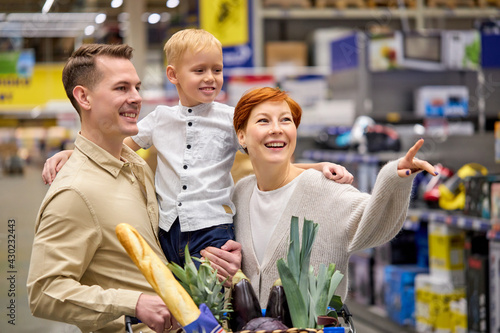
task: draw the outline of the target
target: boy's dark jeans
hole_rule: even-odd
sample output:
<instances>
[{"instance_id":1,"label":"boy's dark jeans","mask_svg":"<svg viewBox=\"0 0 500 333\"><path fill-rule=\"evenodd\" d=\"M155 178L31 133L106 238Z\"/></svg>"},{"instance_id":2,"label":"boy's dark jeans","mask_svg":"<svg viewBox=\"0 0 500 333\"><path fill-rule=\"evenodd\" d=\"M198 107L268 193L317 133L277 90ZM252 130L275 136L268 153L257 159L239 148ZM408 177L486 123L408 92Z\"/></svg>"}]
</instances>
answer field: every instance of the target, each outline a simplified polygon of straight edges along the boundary
<instances>
[{"instance_id":1,"label":"boy's dark jeans","mask_svg":"<svg viewBox=\"0 0 500 333\"><path fill-rule=\"evenodd\" d=\"M168 232L160 228L159 233L159 238L160 244L165 255L169 262L175 262L184 268L185 262L185 247L187 243L191 257L201 258L200 251L210 246L219 248L225 244L228 240L234 240L234 226L231 224L225 224L199 230L190 232L181 232L180 227L179 219L177 218ZM196 266L199 267L200 262L193 260Z\"/></svg>"}]
</instances>

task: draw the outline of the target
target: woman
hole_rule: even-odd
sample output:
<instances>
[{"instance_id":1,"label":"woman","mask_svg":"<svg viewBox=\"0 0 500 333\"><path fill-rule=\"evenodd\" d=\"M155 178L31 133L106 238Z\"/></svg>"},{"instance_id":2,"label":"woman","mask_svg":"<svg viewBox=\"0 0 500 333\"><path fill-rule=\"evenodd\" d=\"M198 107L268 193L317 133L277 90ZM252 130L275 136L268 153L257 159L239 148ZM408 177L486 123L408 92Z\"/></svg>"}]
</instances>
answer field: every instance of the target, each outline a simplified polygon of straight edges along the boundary
<instances>
[{"instance_id":1,"label":"woman","mask_svg":"<svg viewBox=\"0 0 500 333\"><path fill-rule=\"evenodd\" d=\"M235 108L234 125L240 144L249 155L255 174L239 181L235 188L234 199L237 210L234 223L236 240L242 245L242 270L249 278L258 296L261 306L265 308L271 286L279 276L275 262L281 258L286 258L289 242L290 221L292 216L297 216L301 222L305 218L319 224L319 229L311 256L311 264L316 268L321 264L335 263L338 269L345 275L336 292L344 301L347 295L349 257L353 252L381 245L389 241L399 232L405 220L414 176L418 172L424 170L436 176L432 164L414 157L423 144L422 138L401 159L387 163L379 172L372 194L361 193L351 185L337 183L327 180L319 171L299 169L292 164L292 157L296 146L297 130L301 116L301 107L281 90L267 87L251 90L242 97ZM227 255L211 247L202 254L227 271Z\"/></svg>"}]
</instances>

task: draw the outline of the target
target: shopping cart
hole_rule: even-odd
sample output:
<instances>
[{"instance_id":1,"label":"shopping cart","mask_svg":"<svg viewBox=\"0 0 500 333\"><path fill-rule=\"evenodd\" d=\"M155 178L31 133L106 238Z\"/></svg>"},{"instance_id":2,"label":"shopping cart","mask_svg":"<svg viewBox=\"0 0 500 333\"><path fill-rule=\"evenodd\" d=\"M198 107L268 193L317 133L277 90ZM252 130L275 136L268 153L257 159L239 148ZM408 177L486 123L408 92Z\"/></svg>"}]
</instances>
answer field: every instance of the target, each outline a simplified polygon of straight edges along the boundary
<instances>
[{"instance_id":1,"label":"shopping cart","mask_svg":"<svg viewBox=\"0 0 500 333\"><path fill-rule=\"evenodd\" d=\"M133 317L126 315L125 318L125 329L126 333L133 333L132 325L138 324L141 321L135 317Z\"/></svg>"},{"instance_id":2,"label":"shopping cart","mask_svg":"<svg viewBox=\"0 0 500 333\"><path fill-rule=\"evenodd\" d=\"M352 315L349 310L346 304L343 304L342 308L339 310L337 310L337 315L341 318L343 319L344 323L343 328L344 326L344 332L347 333L356 333L356 329L355 329L352 317Z\"/></svg>"},{"instance_id":3,"label":"shopping cart","mask_svg":"<svg viewBox=\"0 0 500 333\"><path fill-rule=\"evenodd\" d=\"M349 310L345 303L340 310L337 310L338 317L342 319L344 323L342 327L344 328L344 333L356 333L356 332L352 318L352 315ZM132 325L136 324L140 322L137 318L129 316L125 316L125 327L126 333L133 333ZM328 329L324 329L325 333L328 333ZM335 328L340 328L339 326ZM335 330L338 332L340 330ZM331 333L333 333L333 329L332 331Z\"/></svg>"}]
</instances>

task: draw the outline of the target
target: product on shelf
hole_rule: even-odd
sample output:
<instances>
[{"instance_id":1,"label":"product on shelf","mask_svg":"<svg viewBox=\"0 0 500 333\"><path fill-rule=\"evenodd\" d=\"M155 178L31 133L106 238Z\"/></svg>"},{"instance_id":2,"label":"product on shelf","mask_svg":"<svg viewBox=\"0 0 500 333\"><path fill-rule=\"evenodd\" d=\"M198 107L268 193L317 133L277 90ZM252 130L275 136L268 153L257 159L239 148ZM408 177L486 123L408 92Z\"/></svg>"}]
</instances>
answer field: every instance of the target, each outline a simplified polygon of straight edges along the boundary
<instances>
[{"instance_id":1,"label":"product on shelf","mask_svg":"<svg viewBox=\"0 0 500 333\"><path fill-rule=\"evenodd\" d=\"M431 222L428 224L429 242L429 263L431 275L441 278L443 281L447 281L456 287L462 287L465 283L465 275L464 270L465 266L464 255L465 233L463 230L437 222Z\"/></svg>"},{"instance_id":2,"label":"product on shelf","mask_svg":"<svg viewBox=\"0 0 500 333\"><path fill-rule=\"evenodd\" d=\"M385 269L384 277L385 281L385 305L389 318L401 325L415 326L415 277L419 274L423 274L428 273L428 269L424 267L420 267L415 265L387 265Z\"/></svg>"},{"instance_id":3,"label":"product on shelf","mask_svg":"<svg viewBox=\"0 0 500 333\"><path fill-rule=\"evenodd\" d=\"M500 183L493 183L490 187L490 216L492 227L492 229L496 230L497 232L500 228Z\"/></svg>"},{"instance_id":4,"label":"product on shelf","mask_svg":"<svg viewBox=\"0 0 500 333\"><path fill-rule=\"evenodd\" d=\"M454 172L450 169L446 167L441 164L434 165L435 169L438 174L437 176L433 176L427 173L428 181L424 187L422 197L428 207L434 209L439 208L439 203L440 193L439 186L453 176Z\"/></svg>"},{"instance_id":5,"label":"product on shelf","mask_svg":"<svg viewBox=\"0 0 500 333\"><path fill-rule=\"evenodd\" d=\"M308 8L311 7L311 1L309 0L263 0L263 6L266 7L272 7L277 6L281 8L298 7Z\"/></svg>"},{"instance_id":6,"label":"product on shelf","mask_svg":"<svg viewBox=\"0 0 500 333\"><path fill-rule=\"evenodd\" d=\"M389 242L375 248L374 255L374 259L376 264L385 266L388 265L417 264L417 233L414 231L402 229L394 239Z\"/></svg>"},{"instance_id":7,"label":"product on shelf","mask_svg":"<svg viewBox=\"0 0 500 333\"><path fill-rule=\"evenodd\" d=\"M369 0L367 1L368 7L372 8L381 7L396 8L402 5L406 6L406 8L415 8L416 6L416 0L404 0L400 1L388 0Z\"/></svg>"},{"instance_id":8,"label":"product on shelf","mask_svg":"<svg viewBox=\"0 0 500 333\"><path fill-rule=\"evenodd\" d=\"M486 218L490 218L490 187L491 183L488 179L488 176L477 176L473 177L467 177L464 182L465 188L465 193L466 197L465 199L464 214L470 216L481 217Z\"/></svg>"},{"instance_id":9,"label":"product on shelf","mask_svg":"<svg viewBox=\"0 0 500 333\"><path fill-rule=\"evenodd\" d=\"M466 285L466 289L468 304L467 309L468 317L468 332L473 333L489 333L489 295L490 291L488 287L488 256L480 254L472 254L468 259L467 264Z\"/></svg>"},{"instance_id":10,"label":"product on shelf","mask_svg":"<svg viewBox=\"0 0 500 333\"><path fill-rule=\"evenodd\" d=\"M401 143L398 132L392 128L388 126L379 124L374 124L376 125L366 126L364 135L366 136L367 149L369 153L384 151L395 151L397 152L401 150Z\"/></svg>"},{"instance_id":11,"label":"product on shelf","mask_svg":"<svg viewBox=\"0 0 500 333\"><path fill-rule=\"evenodd\" d=\"M463 210L465 205L466 198L464 180L468 177L484 175L488 175L488 170L480 164L476 163L467 163L460 168L452 177L442 184L439 185L440 196L439 201L439 205L442 209L449 210Z\"/></svg>"},{"instance_id":12,"label":"product on shelf","mask_svg":"<svg viewBox=\"0 0 500 333\"><path fill-rule=\"evenodd\" d=\"M466 275L467 315L468 320L467 327L469 333L490 333L489 327L490 297L488 262L489 260L488 254L489 250L488 243L485 232L473 231L469 231L466 235L465 245Z\"/></svg>"},{"instance_id":13,"label":"product on shelf","mask_svg":"<svg viewBox=\"0 0 500 333\"><path fill-rule=\"evenodd\" d=\"M490 307L489 311L490 319L490 332L500 332L500 242L495 240L489 240L489 279Z\"/></svg>"},{"instance_id":14,"label":"product on shelf","mask_svg":"<svg viewBox=\"0 0 500 333\"><path fill-rule=\"evenodd\" d=\"M308 47L306 43L299 41L275 41L271 42L267 42L265 46L266 54L266 66L270 67L277 66L289 65L296 66L307 66L307 59Z\"/></svg>"},{"instance_id":15,"label":"product on shelf","mask_svg":"<svg viewBox=\"0 0 500 333\"><path fill-rule=\"evenodd\" d=\"M464 298L457 299L459 300L450 301L451 329L451 333L468 333L467 312L467 300Z\"/></svg>"},{"instance_id":16,"label":"product on shelf","mask_svg":"<svg viewBox=\"0 0 500 333\"><path fill-rule=\"evenodd\" d=\"M449 333L453 332L454 319L451 309L451 302L465 298L465 292L464 288L455 288L451 282L431 274L418 274L415 278L415 328L418 333L436 332Z\"/></svg>"},{"instance_id":17,"label":"product on shelf","mask_svg":"<svg viewBox=\"0 0 500 333\"><path fill-rule=\"evenodd\" d=\"M496 121L494 124L494 136L495 142L494 140L495 154L495 162L498 163L500 162L500 121Z\"/></svg>"},{"instance_id":18,"label":"product on shelf","mask_svg":"<svg viewBox=\"0 0 500 333\"><path fill-rule=\"evenodd\" d=\"M415 92L415 111L417 116L429 118L443 117L447 118L462 117L467 116L469 112L468 110L469 92L467 86L424 86L419 88Z\"/></svg>"},{"instance_id":19,"label":"product on shelf","mask_svg":"<svg viewBox=\"0 0 500 333\"><path fill-rule=\"evenodd\" d=\"M462 6L474 7L476 3L472 0L428 0L427 2L427 6L431 7L435 7L444 6L450 8L454 8Z\"/></svg>"},{"instance_id":20,"label":"product on shelf","mask_svg":"<svg viewBox=\"0 0 500 333\"><path fill-rule=\"evenodd\" d=\"M366 4L364 0L316 0L316 7L320 8L324 8L328 6L334 7L340 9L344 9L349 6L354 6L358 8L363 8L367 5Z\"/></svg>"}]
</instances>

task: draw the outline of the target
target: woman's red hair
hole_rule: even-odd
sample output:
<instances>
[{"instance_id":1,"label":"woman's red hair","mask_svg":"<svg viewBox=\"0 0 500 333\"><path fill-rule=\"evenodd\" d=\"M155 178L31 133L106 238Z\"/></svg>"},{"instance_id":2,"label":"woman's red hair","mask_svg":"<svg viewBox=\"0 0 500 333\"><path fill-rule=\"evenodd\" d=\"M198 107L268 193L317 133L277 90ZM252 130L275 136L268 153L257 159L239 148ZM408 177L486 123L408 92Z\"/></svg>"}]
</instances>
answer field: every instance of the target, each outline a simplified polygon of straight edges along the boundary
<instances>
[{"instance_id":1,"label":"woman's red hair","mask_svg":"<svg viewBox=\"0 0 500 333\"><path fill-rule=\"evenodd\" d=\"M264 87L262 88L255 88L245 93L240 99L236 105L233 120L233 125L236 132L245 128L249 117L250 117L251 111L258 105L268 101L277 102L285 101L289 106L291 110L293 120L296 127L299 126L301 118L302 110L298 103L293 100L286 92L279 89L279 88Z\"/></svg>"}]
</instances>

